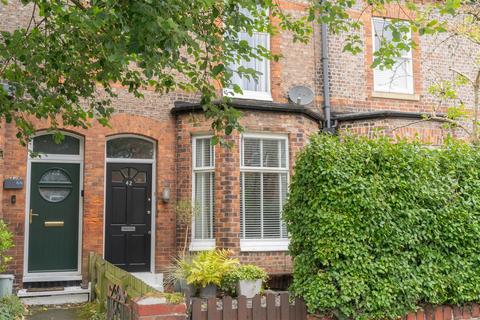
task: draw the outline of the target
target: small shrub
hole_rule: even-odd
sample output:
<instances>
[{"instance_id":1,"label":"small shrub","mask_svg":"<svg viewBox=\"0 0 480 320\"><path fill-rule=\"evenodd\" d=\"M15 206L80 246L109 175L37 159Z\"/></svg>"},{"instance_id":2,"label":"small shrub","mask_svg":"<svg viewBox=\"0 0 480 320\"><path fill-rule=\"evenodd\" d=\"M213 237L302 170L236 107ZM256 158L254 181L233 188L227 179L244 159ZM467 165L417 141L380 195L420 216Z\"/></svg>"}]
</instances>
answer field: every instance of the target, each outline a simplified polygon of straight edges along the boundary
<instances>
[{"instance_id":1,"label":"small shrub","mask_svg":"<svg viewBox=\"0 0 480 320\"><path fill-rule=\"evenodd\" d=\"M192 262L193 256L191 255L183 255L172 258L172 264L168 268L165 273L165 284L173 287L177 281L186 280L190 272L192 266Z\"/></svg>"},{"instance_id":2,"label":"small shrub","mask_svg":"<svg viewBox=\"0 0 480 320\"><path fill-rule=\"evenodd\" d=\"M255 265L247 264L245 265L241 265L239 268L235 269L233 273L235 274L238 280L256 280L260 279L264 282L268 279L268 275L264 269Z\"/></svg>"},{"instance_id":3,"label":"small shrub","mask_svg":"<svg viewBox=\"0 0 480 320\"><path fill-rule=\"evenodd\" d=\"M373 140L360 137L336 137L317 135L297 159L284 214L291 240L289 249L294 261L294 278L292 289L295 294L304 298L310 312L333 313L343 318L366 319L400 318L423 304L461 304L480 301L480 148L457 142L449 142L446 146L436 149L425 147L416 142L394 141L385 138Z\"/></svg>"},{"instance_id":4,"label":"small shrub","mask_svg":"<svg viewBox=\"0 0 480 320\"><path fill-rule=\"evenodd\" d=\"M255 280L260 279L264 284L268 278L268 275L265 270L255 265L245 264L235 269L231 272L225 275L221 283L221 289L226 293L232 295L236 295L236 286L239 280Z\"/></svg>"},{"instance_id":5,"label":"small shrub","mask_svg":"<svg viewBox=\"0 0 480 320\"><path fill-rule=\"evenodd\" d=\"M8 230L7 226L2 219L1 221L0 219L0 273L5 272L7 267L10 262L12 258L6 254L7 251L13 247L13 237L12 233Z\"/></svg>"},{"instance_id":6,"label":"small shrub","mask_svg":"<svg viewBox=\"0 0 480 320\"><path fill-rule=\"evenodd\" d=\"M14 295L10 295L4 297L0 299L0 320L17 320L24 319L24 315L25 315L27 310L18 297Z\"/></svg>"},{"instance_id":7,"label":"small shrub","mask_svg":"<svg viewBox=\"0 0 480 320\"><path fill-rule=\"evenodd\" d=\"M230 250L214 250L212 251L203 251L194 256L190 264L185 267L187 275L186 279L188 284L193 284L198 287L205 287L210 284L220 286L221 282L225 275L231 272L239 263L237 259L230 258L231 254Z\"/></svg>"}]
</instances>

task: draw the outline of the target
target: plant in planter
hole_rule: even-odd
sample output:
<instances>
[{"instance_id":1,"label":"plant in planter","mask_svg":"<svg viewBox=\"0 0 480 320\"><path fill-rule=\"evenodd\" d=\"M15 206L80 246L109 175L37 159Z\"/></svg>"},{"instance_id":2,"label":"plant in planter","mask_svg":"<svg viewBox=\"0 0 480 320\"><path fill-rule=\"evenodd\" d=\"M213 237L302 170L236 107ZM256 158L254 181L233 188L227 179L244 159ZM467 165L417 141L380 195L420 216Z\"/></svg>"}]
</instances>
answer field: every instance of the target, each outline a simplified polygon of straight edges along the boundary
<instances>
[{"instance_id":1,"label":"plant in planter","mask_svg":"<svg viewBox=\"0 0 480 320\"><path fill-rule=\"evenodd\" d=\"M173 287L175 292L182 292L189 296L195 295L195 286L187 284L187 277L190 273L192 262L193 256L187 254L173 258L173 262L171 266L167 269L165 280L165 284Z\"/></svg>"},{"instance_id":2,"label":"plant in planter","mask_svg":"<svg viewBox=\"0 0 480 320\"><path fill-rule=\"evenodd\" d=\"M255 295L259 294L263 286L263 284L269 278L265 270L255 265L247 264L241 266L225 277L222 283L222 287L227 293L234 294L242 295L248 298L253 298Z\"/></svg>"},{"instance_id":3,"label":"plant in planter","mask_svg":"<svg viewBox=\"0 0 480 320\"><path fill-rule=\"evenodd\" d=\"M189 296L195 295L195 289L193 285L188 285L186 279L189 273L189 269L191 266L192 257L187 250L188 241L190 234L190 229L193 217L199 211L197 207L193 205L191 201L185 200L180 200L175 204L175 209L177 224L185 229L184 230L183 245L181 253L177 256L173 257L171 265L166 272L165 283L168 286L172 287L177 292L182 292Z\"/></svg>"},{"instance_id":4,"label":"plant in planter","mask_svg":"<svg viewBox=\"0 0 480 320\"><path fill-rule=\"evenodd\" d=\"M192 222L193 216L198 214L199 210L198 206L193 205L191 201L185 200L181 200L175 205L176 219L178 224L184 226L185 230L183 242L182 254L182 258L186 256L188 240L190 233L190 229Z\"/></svg>"},{"instance_id":5,"label":"plant in planter","mask_svg":"<svg viewBox=\"0 0 480 320\"><path fill-rule=\"evenodd\" d=\"M12 294L14 276L9 274L1 274L5 272L8 265L12 259L12 257L8 256L6 252L13 247L12 233L8 229L6 225L3 220L0 220L0 298Z\"/></svg>"},{"instance_id":6,"label":"plant in planter","mask_svg":"<svg viewBox=\"0 0 480 320\"><path fill-rule=\"evenodd\" d=\"M192 259L191 266L187 279L187 283L195 285L196 287L200 288L200 296L203 298L215 297L216 295L217 287L221 286L222 280L225 276L233 271L239 264L239 260L230 258L232 252L228 250L215 250L213 251L204 251L199 253Z\"/></svg>"}]
</instances>

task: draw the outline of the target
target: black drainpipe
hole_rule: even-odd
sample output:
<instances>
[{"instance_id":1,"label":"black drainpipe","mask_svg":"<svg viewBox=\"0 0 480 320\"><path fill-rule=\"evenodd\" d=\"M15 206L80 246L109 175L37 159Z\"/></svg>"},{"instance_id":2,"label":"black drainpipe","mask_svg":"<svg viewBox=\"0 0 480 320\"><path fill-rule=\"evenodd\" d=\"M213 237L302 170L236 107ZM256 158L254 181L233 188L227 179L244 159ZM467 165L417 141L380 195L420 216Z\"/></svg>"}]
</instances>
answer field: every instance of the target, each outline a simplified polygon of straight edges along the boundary
<instances>
[{"instance_id":1,"label":"black drainpipe","mask_svg":"<svg viewBox=\"0 0 480 320\"><path fill-rule=\"evenodd\" d=\"M321 62L322 60L323 82L323 96L324 100L323 105L324 119L323 130L327 132L333 132L334 128L332 127L331 112L330 102L329 77L329 64L328 41L328 25L325 23L321 23L321 35L322 55ZM327 0L320 0L322 4Z\"/></svg>"}]
</instances>

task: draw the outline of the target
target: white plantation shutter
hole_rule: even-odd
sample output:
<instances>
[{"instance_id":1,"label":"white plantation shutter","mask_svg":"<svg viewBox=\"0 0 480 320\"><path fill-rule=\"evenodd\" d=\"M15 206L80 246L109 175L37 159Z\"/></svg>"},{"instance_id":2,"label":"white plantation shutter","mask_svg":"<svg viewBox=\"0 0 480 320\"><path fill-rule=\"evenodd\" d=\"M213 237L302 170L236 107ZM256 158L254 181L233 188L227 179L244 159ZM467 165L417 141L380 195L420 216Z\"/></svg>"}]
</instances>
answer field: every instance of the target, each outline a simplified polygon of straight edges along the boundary
<instances>
[{"instance_id":1,"label":"white plantation shutter","mask_svg":"<svg viewBox=\"0 0 480 320\"><path fill-rule=\"evenodd\" d=\"M206 169L215 167L213 163L214 159L213 155L214 149L211 143L211 138L195 138L194 140L195 147L194 145L195 151L195 168L198 169L206 168Z\"/></svg>"},{"instance_id":2,"label":"white plantation shutter","mask_svg":"<svg viewBox=\"0 0 480 320\"><path fill-rule=\"evenodd\" d=\"M215 180L214 173L214 148L211 144L211 137L199 137L193 139L194 156L193 163L193 200L194 204L193 240L200 240L213 239L214 213L214 184Z\"/></svg>"},{"instance_id":3,"label":"white plantation shutter","mask_svg":"<svg viewBox=\"0 0 480 320\"><path fill-rule=\"evenodd\" d=\"M250 137L242 137L241 193L241 233L243 239L287 239L286 227L281 217L283 205L287 194L288 184L288 171L287 140L283 137L276 138Z\"/></svg>"},{"instance_id":4,"label":"white plantation shutter","mask_svg":"<svg viewBox=\"0 0 480 320\"><path fill-rule=\"evenodd\" d=\"M410 50L402 53L401 57L396 58L397 61L391 70L387 69L382 70L378 67L374 69L374 90L381 92L404 93L410 94L413 93L413 64L412 51ZM391 41L393 37L391 31L388 27L391 23L391 20L380 18L373 18L373 40L374 52L380 48L381 43L381 39L385 39L386 42Z\"/></svg>"},{"instance_id":5,"label":"white plantation shutter","mask_svg":"<svg viewBox=\"0 0 480 320\"><path fill-rule=\"evenodd\" d=\"M261 173L253 172L243 172L241 175L242 182L241 191L241 211L242 215L241 220L242 220L241 231L244 238L253 238L257 239L262 238L262 218L261 220L262 212L262 198Z\"/></svg>"}]
</instances>

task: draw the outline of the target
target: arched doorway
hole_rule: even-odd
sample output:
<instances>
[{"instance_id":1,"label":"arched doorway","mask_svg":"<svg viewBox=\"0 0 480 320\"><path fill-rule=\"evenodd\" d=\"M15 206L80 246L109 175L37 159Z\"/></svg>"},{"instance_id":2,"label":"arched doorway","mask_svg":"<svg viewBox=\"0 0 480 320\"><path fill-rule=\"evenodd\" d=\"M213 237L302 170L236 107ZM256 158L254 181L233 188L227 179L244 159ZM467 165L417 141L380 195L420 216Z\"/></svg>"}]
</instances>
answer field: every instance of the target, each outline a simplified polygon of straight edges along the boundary
<instances>
[{"instance_id":1,"label":"arched doorway","mask_svg":"<svg viewBox=\"0 0 480 320\"><path fill-rule=\"evenodd\" d=\"M39 134L32 139L29 145L29 155L27 169L27 186L25 230L24 282L51 281L80 280L81 276L80 263L81 249L82 205L81 196L83 181L83 138L64 131L64 137L61 143L56 143L53 134L47 133Z\"/></svg>"},{"instance_id":2,"label":"arched doorway","mask_svg":"<svg viewBox=\"0 0 480 320\"><path fill-rule=\"evenodd\" d=\"M152 263L154 212L154 194L155 142L142 137L130 135L123 135L110 138L106 144L105 223L105 259L117 266L131 272L146 272L151 271Z\"/></svg>"}]
</instances>

